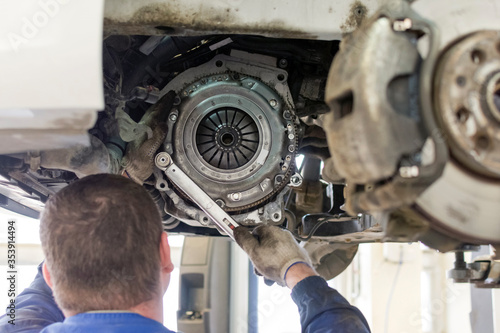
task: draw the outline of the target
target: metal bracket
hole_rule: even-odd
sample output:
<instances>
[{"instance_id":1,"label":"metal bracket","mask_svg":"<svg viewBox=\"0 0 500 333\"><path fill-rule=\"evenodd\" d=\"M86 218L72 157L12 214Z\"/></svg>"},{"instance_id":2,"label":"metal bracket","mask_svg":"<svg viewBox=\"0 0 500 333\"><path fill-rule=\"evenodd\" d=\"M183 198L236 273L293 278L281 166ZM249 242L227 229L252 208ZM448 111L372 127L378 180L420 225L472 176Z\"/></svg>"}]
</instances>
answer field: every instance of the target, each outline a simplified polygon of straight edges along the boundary
<instances>
[{"instance_id":1,"label":"metal bracket","mask_svg":"<svg viewBox=\"0 0 500 333\"><path fill-rule=\"evenodd\" d=\"M454 268L448 271L448 278L452 279L456 283L475 283L477 288L500 288L500 262L497 260L493 260L491 257L487 256L483 258L476 258L474 262L470 263L466 263L464 260L464 252L462 251L455 252L456 260L454 264Z\"/></svg>"}]
</instances>

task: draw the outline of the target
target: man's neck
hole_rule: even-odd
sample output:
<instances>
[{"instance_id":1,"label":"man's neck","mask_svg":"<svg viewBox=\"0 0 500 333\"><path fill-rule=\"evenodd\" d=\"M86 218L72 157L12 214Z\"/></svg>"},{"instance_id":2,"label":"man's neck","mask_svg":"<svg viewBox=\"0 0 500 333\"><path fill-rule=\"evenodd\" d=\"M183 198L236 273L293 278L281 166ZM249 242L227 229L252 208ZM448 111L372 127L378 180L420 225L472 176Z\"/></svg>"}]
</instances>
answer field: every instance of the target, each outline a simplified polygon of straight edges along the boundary
<instances>
[{"instance_id":1,"label":"man's neck","mask_svg":"<svg viewBox=\"0 0 500 333\"><path fill-rule=\"evenodd\" d=\"M156 298L154 299L140 304L128 310L130 311L139 314L143 316L157 321L163 324L163 298L158 299Z\"/></svg>"},{"instance_id":2,"label":"man's neck","mask_svg":"<svg viewBox=\"0 0 500 333\"><path fill-rule=\"evenodd\" d=\"M119 310L111 310L107 311L105 310L99 311L95 311L100 313L113 312L130 312L138 314L150 319L157 321L163 324L163 300L161 299L155 298L147 302L142 303L129 309ZM62 312L66 318L79 314L72 311L63 310Z\"/></svg>"}]
</instances>

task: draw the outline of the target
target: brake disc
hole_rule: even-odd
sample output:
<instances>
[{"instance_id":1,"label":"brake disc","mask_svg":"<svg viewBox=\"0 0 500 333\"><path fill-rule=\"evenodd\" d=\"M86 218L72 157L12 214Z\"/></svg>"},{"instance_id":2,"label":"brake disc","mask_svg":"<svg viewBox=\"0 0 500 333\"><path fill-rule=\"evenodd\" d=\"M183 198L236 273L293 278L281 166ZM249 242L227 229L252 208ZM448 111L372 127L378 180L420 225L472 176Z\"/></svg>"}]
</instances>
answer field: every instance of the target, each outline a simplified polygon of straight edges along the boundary
<instances>
[{"instance_id":1,"label":"brake disc","mask_svg":"<svg viewBox=\"0 0 500 333\"><path fill-rule=\"evenodd\" d=\"M456 0L435 1L423 0L414 3L413 8L437 25L441 36L440 41L441 56L439 60L434 81L434 111L441 128L441 136L448 144L453 158L447 162L442 176L423 193L417 201L416 209L430 220L434 228L465 241L484 244L491 243L500 243L500 206L497 201L500 196L500 126L499 119L500 111L498 102L500 71L500 19L498 15L498 2L485 0L476 1Z\"/></svg>"}]
</instances>

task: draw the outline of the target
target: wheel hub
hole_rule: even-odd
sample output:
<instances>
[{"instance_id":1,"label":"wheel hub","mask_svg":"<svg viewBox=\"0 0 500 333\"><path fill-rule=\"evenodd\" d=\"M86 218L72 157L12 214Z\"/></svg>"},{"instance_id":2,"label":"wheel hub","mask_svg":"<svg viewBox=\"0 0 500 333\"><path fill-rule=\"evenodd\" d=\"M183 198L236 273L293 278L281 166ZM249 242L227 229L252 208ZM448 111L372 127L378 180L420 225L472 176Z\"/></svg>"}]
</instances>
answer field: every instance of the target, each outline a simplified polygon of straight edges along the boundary
<instances>
[{"instance_id":1,"label":"wheel hub","mask_svg":"<svg viewBox=\"0 0 500 333\"><path fill-rule=\"evenodd\" d=\"M500 39L497 31L485 31L472 34L455 43L444 55L440 63L435 83L437 89L436 102L440 122L447 136L452 154L465 167L481 175L491 177L500 178Z\"/></svg>"}]
</instances>

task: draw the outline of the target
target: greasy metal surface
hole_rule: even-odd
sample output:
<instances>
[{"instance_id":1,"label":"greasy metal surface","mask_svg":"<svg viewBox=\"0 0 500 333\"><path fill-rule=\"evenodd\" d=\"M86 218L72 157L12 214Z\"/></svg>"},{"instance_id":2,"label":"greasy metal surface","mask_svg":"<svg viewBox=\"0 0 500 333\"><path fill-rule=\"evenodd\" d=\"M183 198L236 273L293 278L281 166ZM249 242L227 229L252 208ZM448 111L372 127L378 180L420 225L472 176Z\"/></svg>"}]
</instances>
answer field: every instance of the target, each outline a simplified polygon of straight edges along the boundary
<instances>
[{"instance_id":1,"label":"greasy metal surface","mask_svg":"<svg viewBox=\"0 0 500 333\"><path fill-rule=\"evenodd\" d=\"M203 226L209 226L210 221L208 217L201 209L189 204L172 189L170 188L169 184L164 177L164 172L157 168L153 171L156 179L155 187L160 193L162 199L165 203L163 211L175 219L183 222L188 225L196 227Z\"/></svg>"},{"instance_id":2,"label":"greasy metal surface","mask_svg":"<svg viewBox=\"0 0 500 333\"><path fill-rule=\"evenodd\" d=\"M318 237L323 236L335 236L356 233L364 230L364 226L362 222L356 218L348 217L339 217L328 214L309 214L302 217L302 234L309 235L314 227L318 223L324 223L315 231L314 235Z\"/></svg>"},{"instance_id":3,"label":"greasy metal surface","mask_svg":"<svg viewBox=\"0 0 500 333\"><path fill-rule=\"evenodd\" d=\"M351 226L337 228L337 231L348 233L344 234L339 234L327 236L313 236L309 241L301 243L310 256L312 262L318 273L326 279L332 279L348 267L357 252L359 243L380 242L386 240L385 235L380 224L374 217L365 215L356 220L356 226L352 226L352 218L340 218L325 214L322 218L320 213L312 218L318 222L325 219L330 220L329 224L342 223L347 222ZM354 232L361 229L362 231Z\"/></svg>"},{"instance_id":4,"label":"greasy metal surface","mask_svg":"<svg viewBox=\"0 0 500 333\"><path fill-rule=\"evenodd\" d=\"M303 247L308 253L311 259L311 261L318 274L327 280L334 278L348 267L356 254L358 249L358 245L335 243L329 243L328 241L318 240L312 240L305 243L303 243Z\"/></svg>"},{"instance_id":5,"label":"greasy metal surface","mask_svg":"<svg viewBox=\"0 0 500 333\"><path fill-rule=\"evenodd\" d=\"M323 186L321 182L304 179L301 185L294 188L296 194L295 203L297 209L306 213L316 213L321 211L323 206Z\"/></svg>"},{"instance_id":6,"label":"greasy metal surface","mask_svg":"<svg viewBox=\"0 0 500 333\"><path fill-rule=\"evenodd\" d=\"M363 231L349 234L333 236L329 237L325 236L313 237L312 239L324 240L333 243L340 243L357 244L364 243L381 242L385 241L385 235L383 231L382 226L378 224L374 226Z\"/></svg>"},{"instance_id":7,"label":"greasy metal surface","mask_svg":"<svg viewBox=\"0 0 500 333\"><path fill-rule=\"evenodd\" d=\"M377 181L394 175L402 156L410 154L419 148L423 142L416 119L405 114L401 114L390 100L391 84L395 79L409 76L417 69L418 55L416 48L406 36L393 31L391 21L387 18L373 19L342 42L340 51L335 58L328 77L325 100L332 110L325 118L324 126L336 171L350 183L362 184ZM398 85L407 84L403 82Z\"/></svg>"},{"instance_id":8,"label":"greasy metal surface","mask_svg":"<svg viewBox=\"0 0 500 333\"><path fill-rule=\"evenodd\" d=\"M500 177L500 33L495 31L481 31L468 36L448 49L441 59L435 79L436 101L438 118L446 133L452 154L466 167L485 176Z\"/></svg>"},{"instance_id":9,"label":"greasy metal surface","mask_svg":"<svg viewBox=\"0 0 500 333\"><path fill-rule=\"evenodd\" d=\"M214 1L192 0L145 0L141 1L127 0L106 0L105 5L104 34L143 34L148 35L165 34L204 34L221 33L262 35L272 37L319 39L329 40L336 39L341 39L342 35L351 32L356 29L366 16L372 13L383 0L369 0L339 1L335 2L323 0L300 1L292 3L276 0L257 0L253 1L231 0Z\"/></svg>"},{"instance_id":10,"label":"greasy metal surface","mask_svg":"<svg viewBox=\"0 0 500 333\"><path fill-rule=\"evenodd\" d=\"M247 213L232 215L235 221L243 225L252 226L263 224L273 224L277 225L282 224L285 216L284 209L284 204L285 202L284 197L289 191L286 186L276 197L276 198L257 210L253 210Z\"/></svg>"},{"instance_id":11,"label":"greasy metal surface","mask_svg":"<svg viewBox=\"0 0 500 333\"><path fill-rule=\"evenodd\" d=\"M212 220L216 226L234 240L233 230L239 225L220 207L189 177L179 168L172 161L170 157L167 153L159 153L155 159L156 166L165 172L165 175L188 195L192 201L196 203Z\"/></svg>"},{"instance_id":12,"label":"greasy metal surface","mask_svg":"<svg viewBox=\"0 0 500 333\"><path fill-rule=\"evenodd\" d=\"M45 150L40 153L40 166L50 169L60 169L74 172L80 178L93 174L106 173L118 173L120 167L117 161L112 161L109 151L102 141L89 134L89 145L75 145L69 148L50 150Z\"/></svg>"},{"instance_id":13,"label":"greasy metal surface","mask_svg":"<svg viewBox=\"0 0 500 333\"><path fill-rule=\"evenodd\" d=\"M315 240L333 243L345 243L354 244L376 242L388 241L392 241L392 239L387 239L386 234L381 226L384 222L382 217L377 216L376 218L368 215L362 215L359 219L359 223L361 227L362 231L347 233L347 234L327 236L313 236L310 240Z\"/></svg>"}]
</instances>

